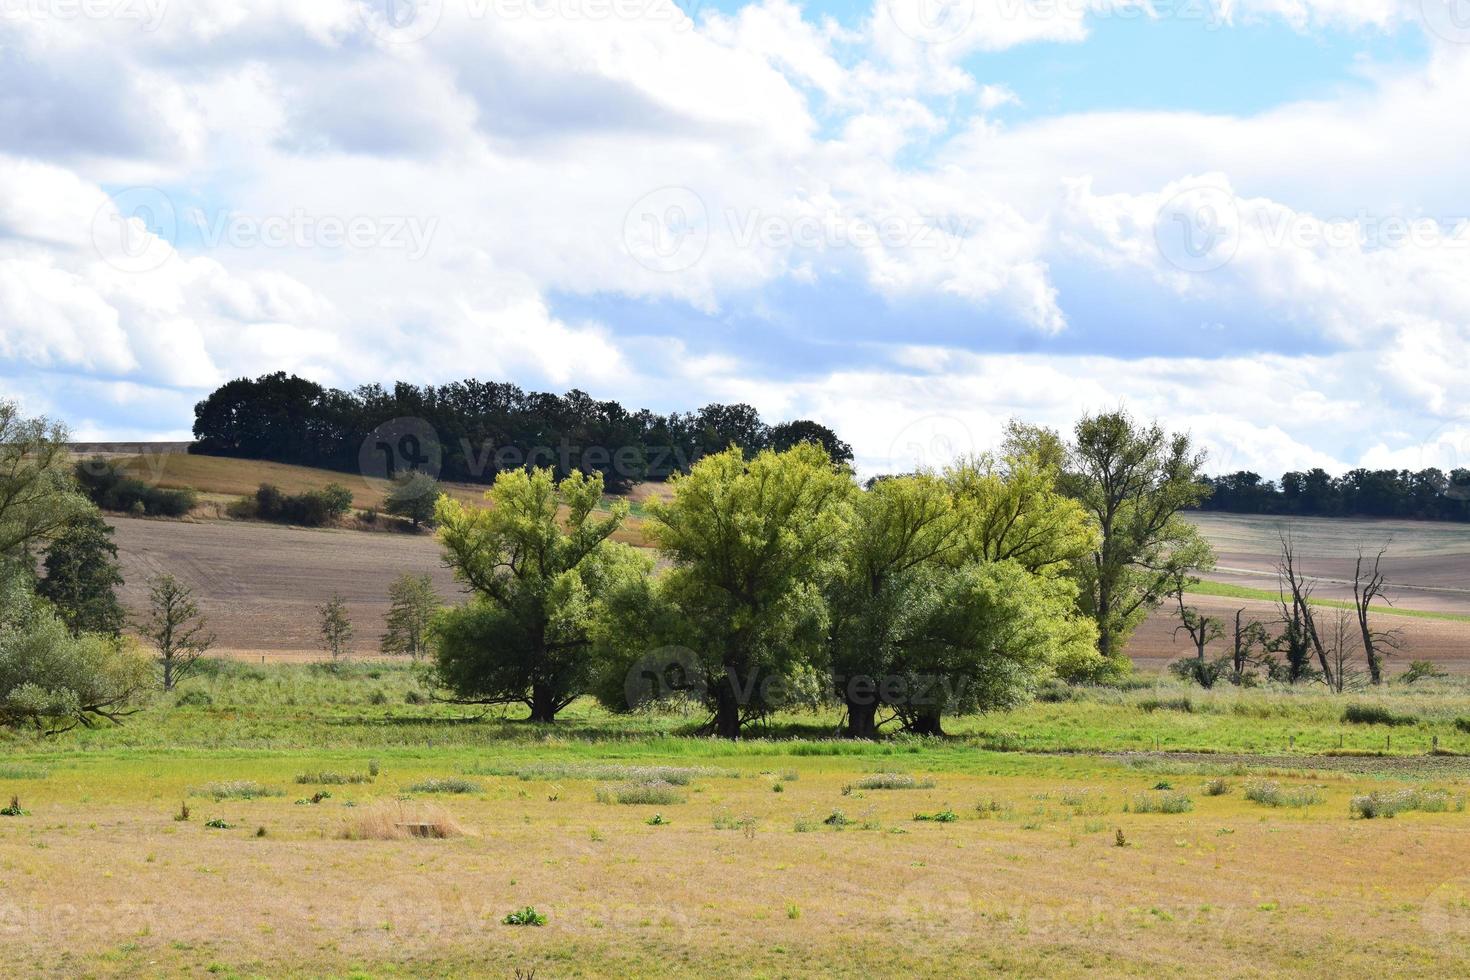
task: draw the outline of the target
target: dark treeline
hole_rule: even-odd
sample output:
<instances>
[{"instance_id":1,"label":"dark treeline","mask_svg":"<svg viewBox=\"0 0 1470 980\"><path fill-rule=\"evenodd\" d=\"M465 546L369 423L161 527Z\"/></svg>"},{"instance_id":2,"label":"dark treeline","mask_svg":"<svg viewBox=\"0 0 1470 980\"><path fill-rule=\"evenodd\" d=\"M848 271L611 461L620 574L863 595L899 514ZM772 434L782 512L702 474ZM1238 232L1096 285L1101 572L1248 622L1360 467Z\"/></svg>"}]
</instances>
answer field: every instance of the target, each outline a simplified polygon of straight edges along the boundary
<instances>
[{"instance_id":1,"label":"dark treeline","mask_svg":"<svg viewBox=\"0 0 1470 980\"><path fill-rule=\"evenodd\" d=\"M451 481L492 482L498 472L534 465L552 467L561 476L574 470L602 473L609 491L621 492L638 482L687 470L699 457L737 445L749 453L768 447L782 450L805 440L820 443L837 462L850 462L852 450L826 427L806 419L768 426L752 406L712 404L694 412L659 415L647 410L630 411L617 402L597 400L577 389L564 395L524 391L513 384L468 380L439 386L369 385L345 392L280 372L255 379L238 379L225 384L196 405L193 453L265 460L386 476L423 468Z\"/></svg>"},{"instance_id":2,"label":"dark treeline","mask_svg":"<svg viewBox=\"0 0 1470 980\"><path fill-rule=\"evenodd\" d=\"M1279 484L1248 471L1201 479L1213 489L1199 509L1244 514L1388 517L1431 520L1470 521L1470 470L1456 469L1446 473L1434 467L1420 471L1355 469L1335 478L1321 468L1284 474Z\"/></svg>"}]
</instances>

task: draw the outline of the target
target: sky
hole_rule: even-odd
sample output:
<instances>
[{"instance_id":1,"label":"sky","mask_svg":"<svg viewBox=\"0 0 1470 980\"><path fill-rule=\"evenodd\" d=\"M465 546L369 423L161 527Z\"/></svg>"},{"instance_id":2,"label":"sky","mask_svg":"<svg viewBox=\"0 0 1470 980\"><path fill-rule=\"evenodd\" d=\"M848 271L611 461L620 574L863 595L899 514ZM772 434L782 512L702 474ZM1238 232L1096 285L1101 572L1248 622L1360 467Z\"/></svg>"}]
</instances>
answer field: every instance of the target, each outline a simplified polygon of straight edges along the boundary
<instances>
[{"instance_id":1,"label":"sky","mask_svg":"<svg viewBox=\"0 0 1470 980\"><path fill-rule=\"evenodd\" d=\"M1470 466L1470 0L830 0L806 5L771 0L0 0L0 396L67 422L79 440L187 439L194 403L224 380L284 369L332 386L477 378L560 392L573 388L662 412L749 401L769 420L818 418L852 444L862 472L898 471L993 447L1011 417L1065 429L1084 413L1120 408L1190 434L1210 452L1208 471Z\"/></svg>"}]
</instances>

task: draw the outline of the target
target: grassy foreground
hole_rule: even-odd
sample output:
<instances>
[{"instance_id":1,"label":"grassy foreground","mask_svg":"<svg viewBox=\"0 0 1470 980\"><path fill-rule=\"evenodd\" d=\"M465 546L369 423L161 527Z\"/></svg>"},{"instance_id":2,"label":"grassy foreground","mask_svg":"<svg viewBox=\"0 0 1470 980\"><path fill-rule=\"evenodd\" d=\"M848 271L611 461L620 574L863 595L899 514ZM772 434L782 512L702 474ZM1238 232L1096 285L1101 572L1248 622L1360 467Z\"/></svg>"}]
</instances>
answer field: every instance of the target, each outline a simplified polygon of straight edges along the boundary
<instances>
[{"instance_id":1,"label":"grassy foreground","mask_svg":"<svg viewBox=\"0 0 1470 980\"><path fill-rule=\"evenodd\" d=\"M836 716L801 714L776 719L764 737L733 744L695 737L696 716L614 717L581 703L552 731L418 701L414 674L400 665L353 664L335 673L301 666L224 666L115 729L0 741L0 805L15 794L27 815L0 818L0 951L11 975L217 975L765 976L1154 973L1462 975L1470 968L1470 759L1424 755L1436 736L1442 750L1470 750L1455 720L1470 704L1460 683L1338 698L1311 691L1197 691L1164 681L1130 690L1048 691L1049 700L1006 715L953 720L950 739L850 744L826 739ZM466 833L446 839L353 839L385 812L395 822L457 824ZM1354 816L1355 796L1411 806L1389 819ZM545 925L503 925L506 915L531 905ZM1213 755L1099 754L1150 749L1158 747ZM1388 724L1343 722L1347 707Z\"/></svg>"}]
</instances>

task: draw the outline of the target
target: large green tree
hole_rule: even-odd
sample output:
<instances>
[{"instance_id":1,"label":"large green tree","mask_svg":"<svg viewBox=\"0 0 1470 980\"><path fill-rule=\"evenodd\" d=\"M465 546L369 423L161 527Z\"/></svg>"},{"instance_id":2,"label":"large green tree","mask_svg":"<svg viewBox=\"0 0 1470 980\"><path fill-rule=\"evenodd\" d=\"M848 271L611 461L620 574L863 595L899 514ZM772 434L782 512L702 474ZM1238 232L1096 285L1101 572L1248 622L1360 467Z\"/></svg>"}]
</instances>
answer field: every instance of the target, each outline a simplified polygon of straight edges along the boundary
<instances>
[{"instance_id":1,"label":"large green tree","mask_svg":"<svg viewBox=\"0 0 1470 980\"><path fill-rule=\"evenodd\" d=\"M659 578L650 619L666 626L659 639L684 651L682 668L699 675L692 681L713 716L713 730L722 737L737 738L746 724L760 717L787 696L800 675L810 678L825 635L826 609L820 586L833 572L840 550L847 502L856 489L850 473L835 466L821 447L804 441L783 452L764 451L749 459L736 447L706 457L672 483L673 499L650 503L647 529L670 568Z\"/></svg>"},{"instance_id":2,"label":"large green tree","mask_svg":"<svg viewBox=\"0 0 1470 980\"><path fill-rule=\"evenodd\" d=\"M1168 596L1182 572L1210 561L1210 547L1179 511L1198 505L1210 491L1199 480L1204 454L1195 450L1187 434L1167 434L1159 425L1138 423L1124 410L1085 417L1077 423L1060 487L1083 506L1098 529L1097 545L1075 565L1082 609L1096 622L1099 654L1117 673L1128 669L1125 648L1128 637L1150 611Z\"/></svg>"},{"instance_id":3,"label":"large green tree","mask_svg":"<svg viewBox=\"0 0 1470 980\"><path fill-rule=\"evenodd\" d=\"M574 472L558 483L550 468L501 472L487 495L489 508L469 508L445 495L435 511L447 563L475 595L467 604L440 612L433 623L432 642L439 681L463 704L526 704L532 722L551 723L562 709L590 689L594 670L590 630L601 598L627 580L647 575L650 563L630 548L609 540L625 519L627 503L613 503L606 518L594 517L603 494L603 476Z\"/></svg>"},{"instance_id":4,"label":"large green tree","mask_svg":"<svg viewBox=\"0 0 1470 980\"><path fill-rule=\"evenodd\" d=\"M48 542L44 559L45 575L38 587L39 594L51 602L61 618L74 634L93 633L115 636L121 635L126 616L114 590L123 584L112 527L95 511L76 516Z\"/></svg>"},{"instance_id":5,"label":"large green tree","mask_svg":"<svg viewBox=\"0 0 1470 980\"><path fill-rule=\"evenodd\" d=\"M25 418L13 402L0 401L0 561L32 574L31 562L38 544L63 528L72 520L92 510L91 503L74 487L67 451L66 427L43 418Z\"/></svg>"}]
</instances>

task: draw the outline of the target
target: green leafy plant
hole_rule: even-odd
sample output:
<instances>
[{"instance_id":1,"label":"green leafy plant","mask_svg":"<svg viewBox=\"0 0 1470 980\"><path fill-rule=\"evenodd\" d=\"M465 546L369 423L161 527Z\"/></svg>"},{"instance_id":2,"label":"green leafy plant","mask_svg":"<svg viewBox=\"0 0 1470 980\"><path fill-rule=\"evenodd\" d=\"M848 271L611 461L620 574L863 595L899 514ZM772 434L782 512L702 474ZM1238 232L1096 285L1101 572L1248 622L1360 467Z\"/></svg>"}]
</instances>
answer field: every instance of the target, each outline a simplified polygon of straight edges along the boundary
<instances>
[{"instance_id":1,"label":"green leafy plant","mask_svg":"<svg viewBox=\"0 0 1470 980\"><path fill-rule=\"evenodd\" d=\"M530 926L537 927L544 926L547 921L547 917L529 905L509 913L501 920L502 924L516 926Z\"/></svg>"}]
</instances>

